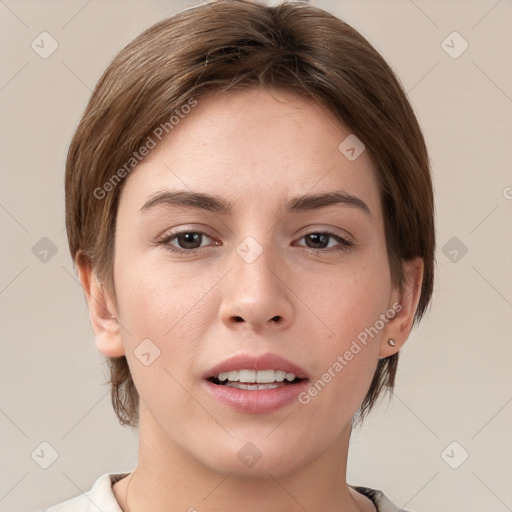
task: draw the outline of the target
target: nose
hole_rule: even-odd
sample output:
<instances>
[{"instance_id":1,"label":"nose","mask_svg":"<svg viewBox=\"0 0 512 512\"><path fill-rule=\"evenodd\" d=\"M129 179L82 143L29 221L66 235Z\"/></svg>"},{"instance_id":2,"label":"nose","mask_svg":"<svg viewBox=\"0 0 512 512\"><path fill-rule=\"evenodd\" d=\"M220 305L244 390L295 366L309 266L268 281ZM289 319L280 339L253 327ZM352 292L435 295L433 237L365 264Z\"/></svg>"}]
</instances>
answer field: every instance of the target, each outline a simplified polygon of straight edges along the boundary
<instances>
[{"instance_id":1,"label":"nose","mask_svg":"<svg viewBox=\"0 0 512 512\"><path fill-rule=\"evenodd\" d=\"M223 323L230 329L250 329L256 332L275 329L284 329L293 322L293 304L291 300L293 294L289 286L289 276L285 275L284 264L279 264L277 255L272 255L270 250L264 249L254 261L246 260L234 251L231 270L222 282L222 301L220 309L220 316Z\"/></svg>"}]
</instances>

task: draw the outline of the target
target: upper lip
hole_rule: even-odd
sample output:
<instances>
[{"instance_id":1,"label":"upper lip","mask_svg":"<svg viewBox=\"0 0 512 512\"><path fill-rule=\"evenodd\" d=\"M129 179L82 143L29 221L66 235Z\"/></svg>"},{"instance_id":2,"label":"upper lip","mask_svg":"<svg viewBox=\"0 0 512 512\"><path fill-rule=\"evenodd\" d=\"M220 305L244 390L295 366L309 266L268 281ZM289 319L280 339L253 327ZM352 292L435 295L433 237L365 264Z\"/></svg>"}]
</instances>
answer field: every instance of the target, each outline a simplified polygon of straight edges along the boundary
<instances>
[{"instance_id":1,"label":"upper lip","mask_svg":"<svg viewBox=\"0 0 512 512\"><path fill-rule=\"evenodd\" d=\"M241 354L233 356L217 364L209 369L204 376L205 379L216 377L219 373L246 369L249 370L281 370L286 372L295 374L297 378L303 379L308 378L306 372L299 366L278 355L270 353L260 354L261 355L249 354Z\"/></svg>"}]
</instances>

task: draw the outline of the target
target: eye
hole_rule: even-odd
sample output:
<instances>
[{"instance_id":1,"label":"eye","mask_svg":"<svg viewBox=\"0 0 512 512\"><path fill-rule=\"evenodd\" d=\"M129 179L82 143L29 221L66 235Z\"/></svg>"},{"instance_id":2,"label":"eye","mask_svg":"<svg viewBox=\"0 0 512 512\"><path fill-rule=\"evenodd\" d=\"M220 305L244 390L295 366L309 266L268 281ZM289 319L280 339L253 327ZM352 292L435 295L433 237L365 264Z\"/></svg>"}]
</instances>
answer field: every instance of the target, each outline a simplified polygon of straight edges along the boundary
<instances>
[{"instance_id":1,"label":"eye","mask_svg":"<svg viewBox=\"0 0 512 512\"><path fill-rule=\"evenodd\" d=\"M340 236L330 232L313 232L303 236L300 240L305 239L306 241L306 247L313 249L329 249L334 247L334 250L346 250L354 245L354 243ZM335 243L331 245L330 241L334 241ZM335 247L337 245L340 247Z\"/></svg>"},{"instance_id":2,"label":"eye","mask_svg":"<svg viewBox=\"0 0 512 512\"><path fill-rule=\"evenodd\" d=\"M165 236L159 243L171 252L183 254L188 253L193 253L203 247L212 245L207 243L203 245L203 242L207 241L214 242L214 246L220 244L201 231L185 230L183 231L171 233ZM299 239L306 241L305 245L301 244L296 244L313 250L325 252L349 250L354 244L354 243L334 233L321 231L323 232L313 232L305 235Z\"/></svg>"},{"instance_id":3,"label":"eye","mask_svg":"<svg viewBox=\"0 0 512 512\"><path fill-rule=\"evenodd\" d=\"M199 231L187 230L189 231L184 231L172 233L166 236L159 242L172 252L181 253L190 253L202 247L202 242L206 239L213 240L205 234Z\"/></svg>"}]
</instances>

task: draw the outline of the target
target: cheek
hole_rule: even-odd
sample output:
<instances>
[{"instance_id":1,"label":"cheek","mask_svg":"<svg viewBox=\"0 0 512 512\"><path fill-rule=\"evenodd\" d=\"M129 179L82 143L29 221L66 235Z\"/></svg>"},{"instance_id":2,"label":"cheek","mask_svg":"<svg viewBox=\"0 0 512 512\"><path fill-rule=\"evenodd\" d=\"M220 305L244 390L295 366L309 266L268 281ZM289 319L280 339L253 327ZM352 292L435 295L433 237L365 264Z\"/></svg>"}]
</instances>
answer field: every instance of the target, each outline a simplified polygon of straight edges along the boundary
<instances>
[{"instance_id":1,"label":"cheek","mask_svg":"<svg viewBox=\"0 0 512 512\"><path fill-rule=\"evenodd\" d=\"M306 350L314 372L314 381L319 383L311 393L314 397L322 395L322 399L328 410L330 406L341 403L356 408L364 397L373 377L376 367L380 342L384 333L383 329L388 323L381 318L389 309L391 286L387 259L383 258L383 262L375 259L344 269L339 268L329 279L316 280L317 286L303 287L302 297L308 297L307 305L314 314L316 321L310 324L318 326L318 331L310 332L311 344Z\"/></svg>"},{"instance_id":2,"label":"cheek","mask_svg":"<svg viewBox=\"0 0 512 512\"><path fill-rule=\"evenodd\" d=\"M116 285L121 318L125 320L127 330L123 334L123 340L133 349L143 339L149 338L160 349L163 360L175 361L180 355L192 352L199 346L201 336L207 323L211 321L212 313L208 308L208 294L218 279L210 273L182 272L171 266L146 260L139 263L135 262L128 267L127 262L120 259L117 266Z\"/></svg>"},{"instance_id":3,"label":"cheek","mask_svg":"<svg viewBox=\"0 0 512 512\"><path fill-rule=\"evenodd\" d=\"M366 344L361 342L361 334L375 323L387 309L390 289L389 271L385 254L383 258L368 256L355 257L343 265L316 267L316 271L304 276L304 272L290 275L289 287L294 292L287 297L293 304L294 315L289 338L297 337L299 344L293 348L301 361L308 361L315 382L320 380L318 395L322 396L317 405L324 404L326 413L343 402L345 411L357 408L371 381L377 359L379 336L366 336ZM176 407L182 390L172 376L185 384L189 377L183 370L200 357L207 331L221 322L218 317L222 299L216 287L227 269L218 268L216 272L193 269L193 263L170 265L158 258L120 258L116 260L115 275L120 317L126 323L123 335L127 356L137 388L145 395L143 390L158 389L164 381L166 392L177 398L173 401ZM138 358L142 349L146 347L159 355L151 366L145 367Z\"/></svg>"},{"instance_id":4,"label":"cheek","mask_svg":"<svg viewBox=\"0 0 512 512\"><path fill-rule=\"evenodd\" d=\"M178 439L186 434L187 426L171 420L184 411L194 415L194 421L207 422L200 409L195 410L193 400L186 390L190 388L190 376L186 369L193 366L201 347L205 327L211 320L211 314L207 311L205 297L216 281L211 277L184 275L174 269L171 276L170 267L146 261L140 264L119 259L116 270L116 287L121 319L125 319L126 325L122 335L126 355L134 383L145 406L164 428Z\"/></svg>"},{"instance_id":5,"label":"cheek","mask_svg":"<svg viewBox=\"0 0 512 512\"><path fill-rule=\"evenodd\" d=\"M352 265L336 267L334 271L317 278L304 282L301 294L311 311L324 325L328 334L326 341L326 346L334 348L343 348L343 344L348 343L360 333L370 326L374 325L381 315L385 313L390 306L391 288L390 276L385 255L383 261L376 258L361 259Z\"/></svg>"}]
</instances>

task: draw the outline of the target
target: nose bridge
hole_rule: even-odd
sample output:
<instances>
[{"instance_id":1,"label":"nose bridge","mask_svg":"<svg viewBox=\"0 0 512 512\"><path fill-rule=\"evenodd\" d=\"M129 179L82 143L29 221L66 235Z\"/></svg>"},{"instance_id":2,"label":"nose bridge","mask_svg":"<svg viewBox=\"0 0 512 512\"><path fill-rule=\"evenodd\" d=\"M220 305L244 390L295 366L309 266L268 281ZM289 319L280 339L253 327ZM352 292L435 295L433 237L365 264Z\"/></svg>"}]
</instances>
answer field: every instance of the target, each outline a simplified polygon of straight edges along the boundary
<instances>
[{"instance_id":1,"label":"nose bridge","mask_svg":"<svg viewBox=\"0 0 512 512\"><path fill-rule=\"evenodd\" d=\"M280 276L280 272L283 266L279 264L279 254L269 246L269 243L261 244L253 236L248 236L236 247L232 255L231 270L229 279L224 290L221 311L222 320L228 325L232 326L236 323L247 322L254 330L268 324L287 325L292 319L292 308L285 284L284 276Z\"/></svg>"}]
</instances>

